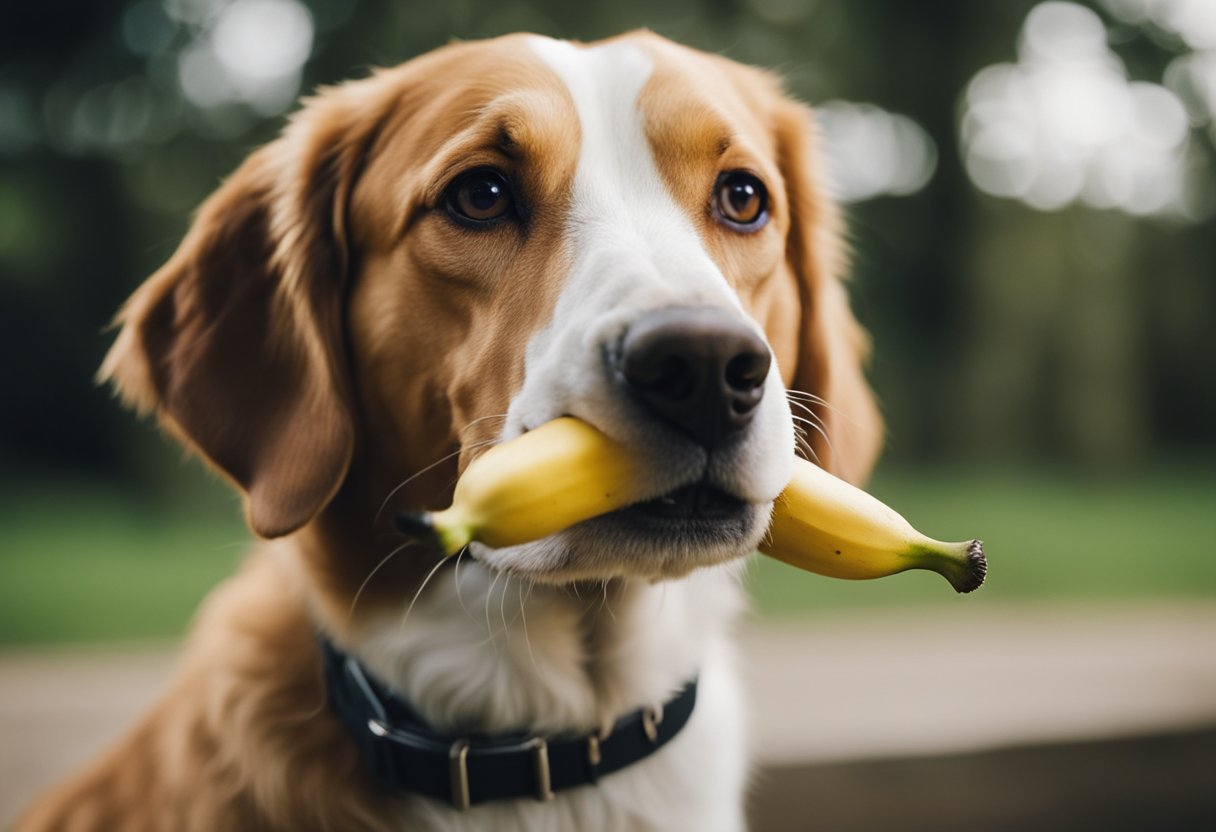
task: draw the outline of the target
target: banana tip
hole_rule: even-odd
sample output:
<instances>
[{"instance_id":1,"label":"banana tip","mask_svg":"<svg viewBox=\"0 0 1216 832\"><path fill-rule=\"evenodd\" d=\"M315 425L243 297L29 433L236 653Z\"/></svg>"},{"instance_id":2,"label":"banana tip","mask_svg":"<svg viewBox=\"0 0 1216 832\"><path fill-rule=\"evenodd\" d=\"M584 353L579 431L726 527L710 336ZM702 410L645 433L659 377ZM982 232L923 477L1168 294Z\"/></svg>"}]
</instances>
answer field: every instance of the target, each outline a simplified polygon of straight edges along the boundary
<instances>
[{"instance_id":1,"label":"banana tip","mask_svg":"<svg viewBox=\"0 0 1216 832\"><path fill-rule=\"evenodd\" d=\"M446 556L455 555L471 541L472 537L468 524L461 522L459 514L449 509L439 512L401 512L396 517L396 525L398 530L413 540L436 548Z\"/></svg>"},{"instance_id":2,"label":"banana tip","mask_svg":"<svg viewBox=\"0 0 1216 832\"><path fill-rule=\"evenodd\" d=\"M959 582L954 586L959 593L969 593L979 588L984 583L987 573L987 563L982 541L976 539L967 543L966 560L966 569Z\"/></svg>"},{"instance_id":3,"label":"banana tip","mask_svg":"<svg viewBox=\"0 0 1216 832\"><path fill-rule=\"evenodd\" d=\"M402 512L396 515L395 522L396 528L402 533L415 540L433 545L440 546L440 538L430 512Z\"/></svg>"}]
</instances>

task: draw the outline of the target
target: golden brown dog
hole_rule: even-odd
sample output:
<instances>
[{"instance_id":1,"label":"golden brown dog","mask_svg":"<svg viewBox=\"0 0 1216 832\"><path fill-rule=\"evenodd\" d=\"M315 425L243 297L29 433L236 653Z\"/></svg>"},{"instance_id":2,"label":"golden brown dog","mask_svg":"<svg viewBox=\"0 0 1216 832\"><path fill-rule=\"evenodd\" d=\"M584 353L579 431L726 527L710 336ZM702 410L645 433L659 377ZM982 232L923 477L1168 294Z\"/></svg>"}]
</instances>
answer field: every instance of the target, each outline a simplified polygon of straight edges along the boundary
<instances>
[{"instance_id":1,"label":"golden brown dog","mask_svg":"<svg viewBox=\"0 0 1216 832\"><path fill-rule=\"evenodd\" d=\"M743 562L761 537L794 455L796 426L821 464L854 481L866 476L879 446L879 418L861 370L866 342L847 305L837 213L823 193L810 117L767 73L638 33L586 46L523 35L453 45L309 99L277 140L253 154L204 205L177 253L130 298L101 376L239 487L258 543L243 571L213 592L198 615L176 679L157 706L102 760L31 808L19 830L741 829L747 765L744 717L729 644ZM645 456L654 499L531 545L497 551L478 546L450 562L393 532L394 511L444 506L458 471L483 448L565 414L585 419ZM325 680L322 643L334 646L337 665L410 709L425 736L463 738L441 748L442 796L373 778L365 752L396 729L338 718ZM484 800L495 788L474 764L496 736L522 736L536 793ZM632 713L657 747L611 774L596 776L603 745L634 743ZM695 677L696 705L660 748L656 732ZM586 745L589 779L566 771L556 755L566 736Z\"/></svg>"}]
</instances>

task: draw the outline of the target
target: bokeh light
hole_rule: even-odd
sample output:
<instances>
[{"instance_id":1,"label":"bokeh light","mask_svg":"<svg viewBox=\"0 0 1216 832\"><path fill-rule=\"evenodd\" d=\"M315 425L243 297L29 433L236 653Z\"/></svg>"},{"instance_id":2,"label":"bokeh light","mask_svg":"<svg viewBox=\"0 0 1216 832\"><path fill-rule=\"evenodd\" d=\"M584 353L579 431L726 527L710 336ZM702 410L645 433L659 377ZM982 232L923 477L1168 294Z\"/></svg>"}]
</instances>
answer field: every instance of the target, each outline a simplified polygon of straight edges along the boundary
<instances>
[{"instance_id":1,"label":"bokeh light","mask_svg":"<svg viewBox=\"0 0 1216 832\"><path fill-rule=\"evenodd\" d=\"M824 138L829 184L832 195L841 202L851 203L886 195L903 196L918 192L932 178L937 162L937 149L932 139L920 125L906 116L889 112L872 104L830 100L815 107L816 119Z\"/></svg>"},{"instance_id":2,"label":"bokeh light","mask_svg":"<svg viewBox=\"0 0 1216 832\"><path fill-rule=\"evenodd\" d=\"M1174 59L1167 68L1165 74L1165 85L1177 95L1187 108L1193 124L1200 125L1216 121L1216 49L1183 55Z\"/></svg>"},{"instance_id":3,"label":"bokeh light","mask_svg":"<svg viewBox=\"0 0 1216 832\"><path fill-rule=\"evenodd\" d=\"M1106 27L1094 11L1070 2L1044 2L1031 10L1021 31L1017 63L992 65L978 72L965 91L960 129L965 166L976 186L994 196L1017 199L1039 210L1056 210L1078 201L1100 209L1116 209L1136 216L1155 215L1195 221L1207 216L1211 197L1204 157L1195 151L1189 134L1196 104L1189 106L1176 91L1186 85L1199 98L1207 94L1205 68L1180 67L1171 85L1129 80L1124 62L1109 48Z\"/></svg>"},{"instance_id":4,"label":"bokeh light","mask_svg":"<svg viewBox=\"0 0 1216 832\"><path fill-rule=\"evenodd\" d=\"M1180 40L1193 49L1216 49L1216 4L1210 0L1100 0L1101 4L1115 17L1126 23L1134 25L1150 25Z\"/></svg>"},{"instance_id":5,"label":"bokeh light","mask_svg":"<svg viewBox=\"0 0 1216 832\"><path fill-rule=\"evenodd\" d=\"M182 91L191 102L202 108L212 108L233 103L244 103L261 115L274 115L285 111L293 102L299 91L303 67L311 52L314 32L312 18L308 9L295 0L215 0L213 14L205 16L197 27L194 41L180 55L179 68Z\"/></svg>"}]
</instances>

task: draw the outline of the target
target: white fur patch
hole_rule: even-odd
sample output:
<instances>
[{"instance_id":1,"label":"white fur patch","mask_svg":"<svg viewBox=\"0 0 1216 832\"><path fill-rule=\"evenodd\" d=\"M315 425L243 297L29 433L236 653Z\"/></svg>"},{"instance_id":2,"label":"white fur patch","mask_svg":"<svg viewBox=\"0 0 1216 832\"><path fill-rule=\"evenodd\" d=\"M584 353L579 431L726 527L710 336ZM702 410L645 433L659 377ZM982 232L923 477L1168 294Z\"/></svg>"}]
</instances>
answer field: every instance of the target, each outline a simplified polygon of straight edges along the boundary
<instances>
[{"instance_id":1,"label":"white fur patch","mask_svg":"<svg viewBox=\"0 0 1216 832\"><path fill-rule=\"evenodd\" d=\"M618 296L635 308L654 307L664 303L721 305L741 309L739 302L705 250L690 221L673 201L655 164L643 127L639 97L654 68L651 58L637 45L619 42L584 49L567 42L538 38L530 41L533 48L566 85L572 97L580 123L581 144L569 226L569 245L577 257L566 294L577 302L598 285L611 284ZM638 297L638 279L649 284L645 297ZM562 309L554 317L562 319Z\"/></svg>"}]
</instances>

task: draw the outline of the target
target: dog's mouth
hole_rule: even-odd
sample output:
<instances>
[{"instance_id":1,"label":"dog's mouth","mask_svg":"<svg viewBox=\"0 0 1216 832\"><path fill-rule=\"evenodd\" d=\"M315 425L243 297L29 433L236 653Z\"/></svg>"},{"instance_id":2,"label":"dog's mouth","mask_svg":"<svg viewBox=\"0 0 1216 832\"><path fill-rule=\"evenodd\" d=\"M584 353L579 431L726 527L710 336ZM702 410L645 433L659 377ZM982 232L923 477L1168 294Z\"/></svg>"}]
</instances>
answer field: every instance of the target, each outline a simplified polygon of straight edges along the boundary
<instances>
[{"instance_id":1,"label":"dog's mouth","mask_svg":"<svg viewBox=\"0 0 1216 832\"><path fill-rule=\"evenodd\" d=\"M708 521L729 520L738 517L748 505L744 501L706 482L702 481L688 484L662 496L627 507L618 513L626 516L633 515L658 519L679 521L699 519Z\"/></svg>"},{"instance_id":2,"label":"dog's mouth","mask_svg":"<svg viewBox=\"0 0 1216 832\"><path fill-rule=\"evenodd\" d=\"M476 553L492 566L526 574L539 581L554 583L632 576L659 579L680 577L698 568L732 561L752 551L767 525L771 504L757 504L738 497L704 479L678 487L660 496L576 524L562 533L532 544Z\"/></svg>"},{"instance_id":3,"label":"dog's mouth","mask_svg":"<svg viewBox=\"0 0 1216 832\"><path fill-rule=\"evenodd\" d=\"M691 552L703 547L715 549L743 538L752 525L757 507L704 480L682 486L659 497L632 505L582 524L585 530L593 533L611 530L614 540L631 540L640 545L660 548L673 546L682 551Z\"/></svg>"}]
</instances>

